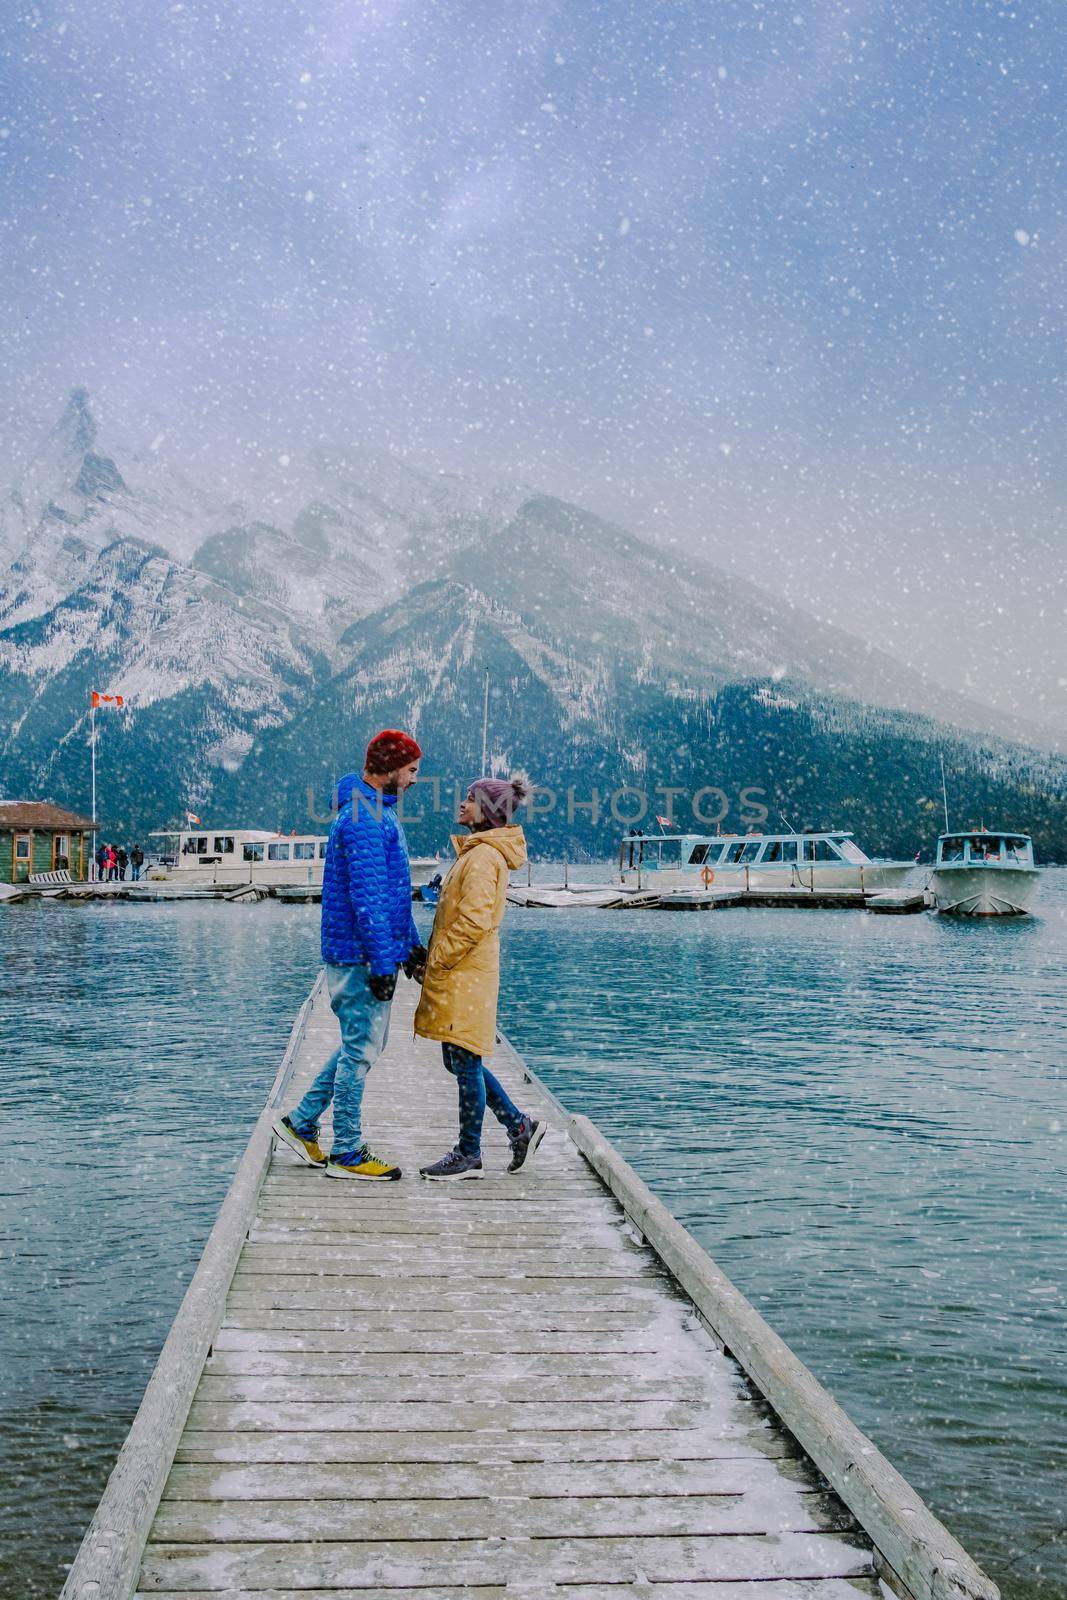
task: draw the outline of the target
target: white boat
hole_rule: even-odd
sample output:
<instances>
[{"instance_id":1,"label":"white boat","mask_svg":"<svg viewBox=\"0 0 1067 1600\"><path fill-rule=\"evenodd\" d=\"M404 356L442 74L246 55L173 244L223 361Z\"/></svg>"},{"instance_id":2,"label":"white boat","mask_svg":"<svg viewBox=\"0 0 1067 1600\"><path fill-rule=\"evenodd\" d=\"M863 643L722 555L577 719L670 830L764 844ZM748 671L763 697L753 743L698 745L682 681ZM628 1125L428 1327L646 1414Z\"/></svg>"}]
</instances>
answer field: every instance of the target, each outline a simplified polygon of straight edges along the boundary
<instances>
[{"instance_id":1,"label":"white boat","mask_svg":"<svg viewBox=\"0 0 1067 1600\"><path fill-rule=\"evenodd\" d=\"M1034 861L1032 841L1028 835L983 829L973 832L945 833L939 836L935 864L929 881L937 911L958 915L981 916L1022 914L1027 911L1040 875Z\"/></svg>"},{"instance_id":2,"label":"white boat","mask_svg":"<svg viewBox=\"0 0 1067 1600\"><path fill-rule=\"evenodd\" d=\"M874 860L864 853L848 831L831 830L822 832L750 833L744 835L648 834L630 833L620 841L619 882L644 890L713 888L843 890L875 893L900 887L914 868L914 862Z\"/></svg>"},{"instance_id":3,"label":"white boat","mask_svg":"<svg viewBox=\"0 0 1067 1600\"><path fill-rule=\"evenodd\" d=\"M512 905L537 908L561 909L583 907L603 907L615 905L623 898L628 899L633 891L624 890L618 885L600 883L562 887L546 885L509 885L507 892L507 902Z\"/></svg>"},{"instance_id":4,"label":"white boat","mask_svg":"<svg viewBox=\"0 0 1067 1600\"><path fill-rule=\"evenodd\" d=\"M144 878L190 885L217 886L251 884L272 887L287 885L321 887L328 834L291 834L245 829L209 829L201 827L155 833L150 837L168 842L155 861L148 864ZM410 862L413 885L425 884L441 865L436 857L413 857Z\"/></svg>"}]
</instances>

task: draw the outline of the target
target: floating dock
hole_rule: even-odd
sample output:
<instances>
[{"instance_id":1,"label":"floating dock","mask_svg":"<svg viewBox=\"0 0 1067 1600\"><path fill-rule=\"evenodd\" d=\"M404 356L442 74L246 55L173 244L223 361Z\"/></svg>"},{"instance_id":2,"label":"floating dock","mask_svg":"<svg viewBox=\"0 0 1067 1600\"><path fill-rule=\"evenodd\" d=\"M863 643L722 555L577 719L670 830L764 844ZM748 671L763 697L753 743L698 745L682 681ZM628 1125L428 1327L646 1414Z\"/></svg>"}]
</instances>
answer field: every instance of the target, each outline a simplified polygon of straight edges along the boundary
<instances>
[{"instance_id":1,"label":"floating dock","mask_svg":"<svg viewBox=\"0 0 1067 1600\"><path fill-rule=\"evenodd\" d=\"M416 1169L455 1141L455 1090L434 1046L412 1039L414 986L400 980L389 1049L370 1077L364 1112L371 1142L405 1167L398 1185L332 1181L271 1144L274 1109L291 1106L338 1040L321 980L300 1011L287 1052L62 1594L64 1600L176 1600L194 1593L237 1600L339 1600L367 1592L397 1600L509 1600L513 1595L581 1600L854 1600L882 1595L881 1579L909 1600L997 1600L998 1590L590 1121L559 1109L505 1042L493 1064L516 1101L554 1125L527 1173L506 1175L506 1141L487 1116L484 1180L448 1185L421 1182Z\"/></svg>"}]
</instances>

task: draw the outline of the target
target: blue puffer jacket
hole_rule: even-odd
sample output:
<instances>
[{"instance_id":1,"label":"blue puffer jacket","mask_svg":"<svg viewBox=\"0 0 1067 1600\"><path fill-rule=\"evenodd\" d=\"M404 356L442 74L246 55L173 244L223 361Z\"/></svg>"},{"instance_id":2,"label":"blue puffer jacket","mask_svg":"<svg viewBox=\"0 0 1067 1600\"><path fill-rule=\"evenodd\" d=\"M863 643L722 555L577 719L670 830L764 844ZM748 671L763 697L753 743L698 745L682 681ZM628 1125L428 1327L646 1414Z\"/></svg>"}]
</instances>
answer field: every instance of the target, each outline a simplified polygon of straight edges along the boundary
<instances>
[{"instance_id":1,"label":"blue puffer jacket","mask_svg":"<svg viewBox=\"0 0 1067 1600\"><path fill-rule=\"evenodd\" d=\"M404 834L395 813L396 796L385 795L356 778L350 802L343 805L331 829L324 868L322 892L321 946L323 962L332 965L367 964L372 975L391 975L420 941L412 912L410 871Z\"/></svg>"}]
</instances>

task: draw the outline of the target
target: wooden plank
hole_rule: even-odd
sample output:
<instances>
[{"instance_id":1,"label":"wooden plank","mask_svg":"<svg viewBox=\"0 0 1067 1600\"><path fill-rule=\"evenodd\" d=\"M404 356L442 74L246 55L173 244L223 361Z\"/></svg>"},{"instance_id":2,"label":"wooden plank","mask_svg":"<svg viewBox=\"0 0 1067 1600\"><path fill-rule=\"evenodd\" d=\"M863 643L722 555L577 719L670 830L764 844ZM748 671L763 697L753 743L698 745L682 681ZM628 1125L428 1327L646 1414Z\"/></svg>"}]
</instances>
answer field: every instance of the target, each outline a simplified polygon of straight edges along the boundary
<instances>
[{"instance_id":1,"label":"wooden plank","mask_svg":"<svg viewBox=\"0 0 1067 1600\"><path fill-rule=\"evenodd\" d=\"M533 1309L519 1321L500 1307L467 1311L461 1327L449 1311L434 1307L406 1311L401 1325L392 1310L360 1308L358 1315L349 1310L305 1308L250 1308L230 1305L215 1345L224 1349L228 1335L245 1333L263 1337L264 1348L272 1334L306 1334L313 1349L315 1336L335 1335L339 1341L320 1348L383 1350L530 1349L549 1348L555 1340L561 1348L603 1348L606 1340L621 1349L637 1349L658 1353L659 1343L649 1344L657 1325L654 1315L630 1309L547 1311Z\"/></svg>"},{"instance_id":2,"label":"wooden plank","mask_svg":"<svg viewBox=\"0 0 1067 1600\"><path fill-rule=\"evenodd\" d=\"M251 1243L273 1244L304 1243L315 1246L348 1247L361 1238L373 1243L395 1242L400 1248L422 1245L431 1240L441 1240L445 1245L500 1248L503 1242L517 1236L521 1241L566 1248L606 1247L605 1224L597 1225L573 1216L564 1221L552 1221L543 1215L530 1220L513 1214L495 1223L478 1215L463 1217L390 1213L351 1215L347 1212L332 1216L311 1212L299 1218L289 1215L268 1217L261 1206L251 1237ZM620 1238L620 1248L639 1249L625 1235Z\"/></svg>"},{"instance_id":3,"label":"wooden plank","mask_svg":"<svg viewBox=\"0 0 1067 1600\"><path fill-rule=\"evenodd\" d=\"M436 1247L407 1249L357 1242L347 1248L322 1247L310 1242L297 1246L251 1243L244 1246L240 1270L243 1278L257 1273L276 1277L283 1273L324 1277L345 1276L417 1279L422 1278L472 1279L526 1276L550 1277L553 1282L579 1280L602 1283L616 1278L631 1283L636 1275L654 1279L662 1278L662 1270L635 1252L629 1261L622 1251L588 1250L568 1252L524 1249L517 1241L513 1249L454 1247L439 1242Z\"/></svg>"},{"instance_id":4,"label":"wooden plank","mask_svg":"<svg viewBox=\"0 0 1067 1600\"><path fill-rule=\"evenodd\" d=\"M786 1434L759 1420L750 1427L674 1429L660 1432L642 1429L531 1433L526 1431L497 1429L474 1433L430 1431L413 1427L400 1432L320 1430L316 1428L232 1432L224 1428L187 1427L177 1452L176 1462L225 1463L311 1463L436 1462L454 1463L692 1461L797 1457L796 1445Z\"/></svg>"},{"instance_id":5,"label":"wooden plank","mask_svg":"<svg viewBox=\"0 0 1067 1600\"><path fill-rule=\"evenodd\" d=\"M695 1582L671 1583L669 1590L659 1585L567 1585L558 1591L561 1600L622 1600L626 1594L637 1594L644 1600L658 1588L663 1588L663 1600L881 1600L882 1592L875 1578L854 1576L848 1578L751 1580L740 1582ZM441 1588L435 1584L431 1595L425 1587L382 1589L393 1600L511 1600L523 1591L521 1578L509 1586L485 1585ZM337 1600L337 1589L255 1590L227 1589L228 1600ZM155 1591L152 1600L187 1600L189 1591ZM146 1600L145 1591L140 1591L134 1600Z\"/></svg>"},{"instance_id":6,"label":"wooden plank","mask_svg":"<svg viewBox=\"0 0 1067 1600\"><path fill-rule=\"evenodd\" d=\"M241 1375L205 1371L197 1391L197 1403L336 1404L349 1402L367 1405L440 1401L443 1391L451 1404L485 1404L585 1405L599 1403L691 1402L710 1406L736 1395L737 1383L724 1377L663 1372L654 1367L647 1375L612 1376L608 1374L588 1376L559 1374L543 1377L533 1386L526 1376L507 1376L492 1382L481 1370L450 1376L444 1384L435 1376L394 1372L382 1375L344 1373Z\"/></svg>"},{"instance_id":7,"label":"wooden plank","mask_svg":"<svg viewBox=\"0 0 1067 1600\"><path fill-rule=\"evenodd\" d=\"M428 1462L414 1463L272 1463L232 1465L175 1464L167 1481L166 1501L253 1500L342 1500L543 1498L547 1495L572 1499L593 1496L636 1497L740 1494L773 1485L784 1478L802 1494L821 1488L810 1464L800 1459L729 1458L712 1461L564 1462L555 1464L549 1480L541 1464Z\"/></svg>"},{"instance_id":8,"label":"wooden plank","mask_svg":"<svg viewBox=\"0 0 1067 1600\"><path fill-rule=\"evenodd\" d=\"M654 1379L662 1385L694 1377L694 1367L663 1359L653 1365L648 1359L651 1350L640 1355L620 1354L610 1345L590 1353L554 1350L522 1354L510 1350L502 1354L479 1352L475 1362L469 1347L444 1353L340 1351L302 1348L288 1349L223 1348L220 1334L204 1373L216 1376L312 1376L356 1378L361 1381L390 1376L398 1379L413 1376L425 1381L447 1379L450 1394L456 1380L476 1383L494 1393L496 1385L536 1377L548 1380L574 1376L586 1379L621 1379L644 1384ZM461 1334L453 1342L458 1346L463 1343Z\"/></svg>"},{"instance_id":9,"label":"wooden plank","mask_svg":"<svg viewBox=\"0 0 1067 1600\"><path fill-rule=\"evenodd\" d=\"M251 1294L273 1299L277 1305L290 1302L277 1296L297 1297L299 1303L316 1304L312 1296L332 1297L339 1302L360 1304L383 1300L390 1306L433 1303L445 1309L461 1312L469 1305L480 1306L501 1302L504 1280L508 1295L538 1298L559 1306L586 1306L615 1303L624 1307L656 1304L655 1290L667 1280L643 1275L640 1284L633 1277L585 1276L559 1279L554 1276L515 1275L503 1280L499 1273L477 1276L472 1269L463 1281L442 1281L432 1273L394 1278L369 1272L315 1273L248 1272L240 1265L233 1279L234 1304L242 1304L241 1296Z\"/></svg>"},{"instance_id":10,"label":"wooden plank","mask_svg":"<svg viewBox=\"0 0 1067 1600\"><path fill-rule=\"evenodd\" d=\"M331 1501L326 1507L316 1500L163 1501L152 1529L152 1543L225 1544L235 1541L265 1543L305 1541L434 1540L549 1539L565 1529L569 1538L592 1539L661 1536L764 1535L770 1526L776 1533L838 1531L852 1527L852 1520L837 1497L818 1492L784 1494L778 1482L769 1487L738 1494L713 1495L557 1498L519 1496L504 1500L488 1494L478 1498Z\"/></svg>"},{"instance_id":11,"label":"wooden plank","mask_svg":"<svg viewBox=\"0 0 1067 1600\"><path fill-rule=\"evenodd\" d=\"M140 1586L146 1596L161 1589L221 1591L243 1588L276 1589L298 1585L314 1572L318 1588L386 1590L393 1586L506 1583L515 1576L517 1548L507 1539L475 1540L203 1544L151 1543L146 1550ZM535 1570L540 1583L635 1582L654 1571L659 1582L783 1577L814 1578L871 1573L871 1557L847 1539L832 1534L807 1532L772 1536L538 1539Z\"/></svg>"},{"instance_id":12,"label":"wooden plank","mask_svg":"<svg viewBox=\"0 0 1067 1600\"><path fill-rule=\"evenodd\" d=\"M709 1408L700 1402L572 1402L540 1405L534 1395L525 1403L484 1401L480 1404L425 1401L321 1404L313 1417L320 1432L370 1430L375 1432L416 1430L469 1432L482 1430L529 1431L690 1429L704 1424ZM309 1403L208 1401L197 1398L190 1407L188 1426L195 1429L280 1432L307 1429ZM745 1427L740 1420L720 1426Z\"/></svg>"}]
</instances>

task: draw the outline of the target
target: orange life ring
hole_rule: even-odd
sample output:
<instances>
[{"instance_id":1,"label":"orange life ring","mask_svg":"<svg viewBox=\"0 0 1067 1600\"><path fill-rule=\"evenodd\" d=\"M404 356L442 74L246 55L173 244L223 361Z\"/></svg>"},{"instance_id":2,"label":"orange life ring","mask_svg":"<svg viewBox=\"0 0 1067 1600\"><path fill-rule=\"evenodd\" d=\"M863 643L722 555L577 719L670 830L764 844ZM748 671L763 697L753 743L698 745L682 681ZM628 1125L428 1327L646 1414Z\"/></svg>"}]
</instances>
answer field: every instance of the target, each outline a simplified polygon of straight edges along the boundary
<instances>
[{"instance_id":1,"label":"orange life ring","mask_svg":"<svg viewBox=\"0 0 1067 1600\"><path fill-rule=\"evenodd\" d=\"M709 887L714 881L714 870L705 865L700 875L705 888Z\"/></svg>"}]
</instances>

